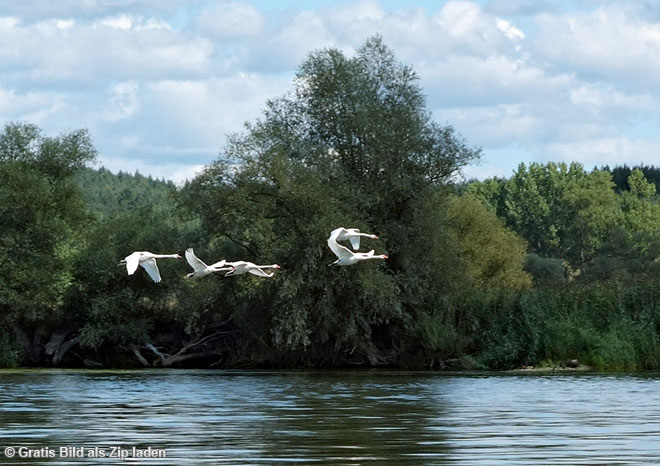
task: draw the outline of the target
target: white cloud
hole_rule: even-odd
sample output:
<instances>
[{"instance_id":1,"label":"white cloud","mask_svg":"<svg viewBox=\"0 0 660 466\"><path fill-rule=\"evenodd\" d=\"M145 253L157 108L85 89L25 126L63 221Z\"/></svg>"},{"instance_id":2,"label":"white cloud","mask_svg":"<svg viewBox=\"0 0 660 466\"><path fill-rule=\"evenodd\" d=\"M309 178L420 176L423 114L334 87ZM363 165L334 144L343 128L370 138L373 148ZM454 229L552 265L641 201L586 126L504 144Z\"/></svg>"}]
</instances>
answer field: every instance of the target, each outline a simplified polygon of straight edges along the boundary
<instances>
[{"instance_id":1,"label":"white cloud","mask_svg":"<svg viewBox=\"0 0 660 466\"><path fill-rule=\"evenodd\" d=\"M323 15L324 17L329 16L329 22L345 24L371 22L381 22L386 19L386 13L378 1L374 0L361 0L347 5L341 5L328 12L328 15Z\"/></svg>"},{"instance_id":2,"label":"white cloud","mask_svg":"<svg viewBox=\"0 0 660 466\"><path fill-rule=\"evenodd\" d=\"M560 1L556 0L491 0L486 3L485 10L496 15L519 16L532 16L547 12L556 14L559 9Z\"/></svg>"},{"instance_id":3,"label":"white cloud","mask_svg":"<svg viewBox=\"0 0 660 466\"><path fill-rule=\"evenodd\" d=\"M28 83L33 86L54 83L62 83L79 86L105 81L149 78L159 76L163 73L192 76L205 72L211 64L212 44L208 39L191 36L173 30L160 20L127 15L123 15L87 23L71 20L49 19L30 24L22 24L14 20L0 21L0 43L13 45L0 48L0 59L4 63L0 76L7 83Z\"/></svg>"},{"instance_id":4,"label":"white cloud","mask_svg":"<svg viewBox=\"0 0 660 466\"><path fill-rule=\"evenodd\" d=\"M256 74L240 73L230 77L190 81L163 80L150 83L144 97L150 108L151 117L160 124L177 131L191 143L195 141L204 141L212 146L216 154L227 133L241 131L244 122L255 119L260 113L267 99L282 94L289 86L289 79L265 78ZM182 127L180 121L185 121L186 125Z\"/></svg>"},{"instance_id":5,"label":"white cloud","mask_svg":"<svg viewBox=\"0 0 660 466\"><path fill-rule=\"evenodd\" d=\"M202 11L198 19L198 23L200 28L203 32L219 39L249 37L257 36L262 33L265 26L265 19L262 14L253 5L246 3L233 2L229 3L222 2L214 5Z\"/></svg>"},{"instance_id":6,"label":"white cloud","mask_svg":"<svg viewBox=\"0 0 660 466\"><path fill-rule=\"evenodd\" d=\"M106 18L100 21L100 25L108 26L115 29L126 30L130 30L133 26L133 18L129 15L124 14L114 17Z\"/></svg>"},{"instance_id":7,"label":"white cloud","mask_svg":"<svg viewBox=\"0 0 660 466\"><path fill-rule=\"evenodd\" d=\"M278 55L286 59L286 63L291 67L295 67L306 54L314 50L333 44L335 41L331 32L326 25L323 16L315 12L309 11L303 11L295 16L275 37L275 44L280 50Z\"/></svg>"},{"instance_id":8,"label":"white cloud","mask_svg":"<svg viewBox=\"0 0 660 466\"><path fill-rule=\"evenodd\" d=\"M568 162L577 160L587 168L606 165L613 166L627 164L631 166L644 164L660 166L660 139L647 140L633 139L623 136L616 137L604 137L592 139L587 139L571 142L557 142L545 145L538 152L538 157L543 160L562 161ZM579 153L579 159L575 155Z\"/></svg>"},{"instance_id":9,"label":"white cloud","mask_svg":"<svg viewBox=\"0 0 660 466\"><path fill-rule=\"evenodd\" d=\"M64 30L69 29L74 26L75 22L74 20L70 19L68 20L56 20L56 28Z\"/></svg>"},{"instance_id":10,"label":"white cloud","mask_svg":"<svg viewBox=\"0 0 660 466\"><path fill-rule=\"evenodd\" d=\"M47 116L55 114L62 106L63 96L40 92L29 91L27 92L18 92L14 90L0 87L0 121L29 121L39 125Z\"/></svg>"},{"instance_id":11,"label":"white cloud","mask_svg":"<svg viewBox=\"0 0 660 466\"><path fill-rule=\"evenodd\" d=\"M156 13L163 16L172 15L182 8L192 8L203 4L206 0L70 0L34 0L17 2L13 0L0 0L0 16L7 15L14 15L23 18L28 22L36 22L44 19L57 18L77 17L82 19L95 18L102 16L110 16L123 14L128 11L138 14L151 14Z\"/></svg>"},{"instance_id":12,"label":"white cloud","mask_svg":"<svg viewBox=\"0 0 660 466\"><path fill-rule=\"evenodd\" d=\"M0 16L0 31L3 31L10 30L16 27L19 23L19 21L17 17L9 16L4 17Z\"/></svg>"},{"instance_id":13,"label":"white cloud","mask_svg":"<svg viewBox=\"0 0 660 466\"><path fill-rule=\"evenodd\" d=\"M449 36L453 40L454 51L464 53L481 56L487 56L501 46L506 37L497 26L497 19L484 13L478 4L466 1L452 1L446 3L435 19L437 23Z\"/></svg>"},{"instance_id":14,"label":"white cloud","mask_svg":"<svg viewBox=\"0 0 660 466\"><path fill-rule=\"evenodd\" d=\"M576 12L559 15L541 15L538 20L539 31L534 41L536 53L550 65L556 68L570 68L584 75L586 80L595 75L599 79L608 81L615 80L619 82L624 79L637 83L657 82L660 77L660 23L648 21L627 3L607 5L591 11L580 10Z\"/></svg>"},{"instance_id":15,"label":"white cloud","mask_svg":"<svg viewBox=\"0 0 660 466\"><path fill-rule=\"evenodd\" d=\"M526 144L532 143L543 138L544 128L544 121L537 115L529 111L528 107L520 104L509 104L484 107L474 107L447 109L435 113L439 121L448 121L466 137L471 144L493 148L498 148L508 145L513 141Z\"/></svg>"},{"instance_id":16,"label":"white cloud","mask_svg":"<svg viewBox=\"0 0 660 466\"><path fill-rule=\"evenodd\" d=\"M428 101L434 107L460 107L541 102L558 95L565 91L573 82L572 76L565 74L551 74L515 56L493 55L486 58L467 56L452 56L433 64L426 64L418 69L425 89L433 92Z\"/></svg>"},{"instance_id":17,"label":"white cloud","mask_svg":"<svg viewBox=\"0 0 660 466\"><path fill-rule=\"evenodd\" d=\"M501 18L497 18L496 23L497 27L511 40L520 40L525 38L525 34L518 28L509 22Z\"/></svg>"},{"instance_id":18,"label":"white cloud","mask_svg":"<svg viewBox=\"0 0 660 466\"><path fill-rule=\"evenodd\" d=\"M601 111L607 107L613 107L617 109L642 110L649 108L652 104L652 98L648 95L625 94L615 89L610 85L606 86L593 83L585 83L576 88L570 90L570 100L574 105L589 107L596 111Z\"/></svg>"},{"instance_id":19,"label":"white cloud","mask_svg":"<svg viewBox=\"0 0 660 466\"><path fill-rule=\"evenodd\" d=\"M127 118L133 115L137 112L139 107L138 98L139 85L135 82L128 81L116 84L111 87L110 92L111 96L109 102L106 112L106 117L110 120L117 120Z\"/></svg>"}]
</instances>

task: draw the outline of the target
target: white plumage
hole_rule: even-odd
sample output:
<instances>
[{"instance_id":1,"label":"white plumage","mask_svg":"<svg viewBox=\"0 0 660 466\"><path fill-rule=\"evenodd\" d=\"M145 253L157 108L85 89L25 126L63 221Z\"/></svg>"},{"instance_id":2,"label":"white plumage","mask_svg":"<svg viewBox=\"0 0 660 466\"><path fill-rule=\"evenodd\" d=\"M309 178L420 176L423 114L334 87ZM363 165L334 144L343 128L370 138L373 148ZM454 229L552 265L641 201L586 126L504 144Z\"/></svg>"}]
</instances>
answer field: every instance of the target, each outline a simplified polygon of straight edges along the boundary
<instances>
[{"instance_id":1,"label":"white plumage","mask_svg":"<svg viewBox=\"0 0 660 466\"><path fill-rule=\"evenodd\" d=\"M133 275L139 266L142 266L155 283L161 282L161 278L156 259L165 258L181 258L180 254L156 254L146 251L136 251L131 254L120 261L119 265L126 265L128 275Z\"/></svg>"},{"instance_id":2,"label":"white plumage","mask_svg":"<svg viewBox=\"0 0 660 466\"><path fill-rule=\"evenodd\" d=\"M188 263L193 269L193 272L186 275L186 279L193 277L198 278L217 272L228 271L235 269L231 266L225 267L227 261L223 260L210 265L207 265L194 254L193 248L188 248L185 253L185 256Z\"/></svg>"},{"instance_id":3,"label":"white plumage","mask_svg":"<svg viewBox=\"0 0 660 466\"><path fill-rule=\"evenodd\" d=\"M344 266L353 265L359 262L367 260L384 260L389 257L386 255L375 255L375 251L372 250L367 253L358 253L354 252L342 245L338 244L337 240L341 237L351 239L357 238L359 241L359 236L366 236L375 237L375 235L360 234L358 235L347 233L354 229L337 228L331 232L330 236L327 241L329 247L338 258L336 261L328 265ZM351 244L355 247L354 243ZM359 247L359 242L357 246Z\"/></svg>"}]
</instances>

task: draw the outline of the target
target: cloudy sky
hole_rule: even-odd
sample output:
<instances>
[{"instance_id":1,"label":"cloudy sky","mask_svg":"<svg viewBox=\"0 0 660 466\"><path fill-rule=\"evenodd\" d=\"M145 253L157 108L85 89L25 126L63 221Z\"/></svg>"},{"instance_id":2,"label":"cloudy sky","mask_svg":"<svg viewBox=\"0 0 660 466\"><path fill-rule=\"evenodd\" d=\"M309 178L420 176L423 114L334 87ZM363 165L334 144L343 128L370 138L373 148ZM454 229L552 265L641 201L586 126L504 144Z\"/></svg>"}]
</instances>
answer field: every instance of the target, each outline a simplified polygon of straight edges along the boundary
<instances>
[{"instance_id":1,"label":"cloudy sky","mask_svg":"<svg viewBox=\"0 0 660 466\"><path fill-rule=\"evenodd\" d=\"M452 124L470 145L483 147L483 162L466 170L467 177L509 176L520 162L579 161L586 166L642 163L660 165L660 4L654 1L484 0L460 1L408 0L310 0L306 1L230 0L0 0L0 123L27 121L39 125L48 136L81 128L89 129L103 165L112 170L136 171L181 182L218 156L227 134L242 130L242 122L257 119L267 99L289 91L295 70L311 50L334 46L350 54L370 36L379 33L398 59L416 69L428 106L437 122Z\"/></svg>"}]
</instances>

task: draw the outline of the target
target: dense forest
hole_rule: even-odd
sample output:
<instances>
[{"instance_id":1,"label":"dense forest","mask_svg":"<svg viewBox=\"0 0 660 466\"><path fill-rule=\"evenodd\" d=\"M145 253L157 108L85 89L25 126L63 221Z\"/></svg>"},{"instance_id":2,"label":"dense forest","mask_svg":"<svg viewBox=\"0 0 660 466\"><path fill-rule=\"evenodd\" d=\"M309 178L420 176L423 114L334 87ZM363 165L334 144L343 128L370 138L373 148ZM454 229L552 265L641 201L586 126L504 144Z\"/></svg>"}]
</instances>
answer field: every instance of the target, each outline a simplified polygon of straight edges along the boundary
<instances>
[{"instance_id":1,"label":"dense forest","mask_svg":"<svg viewBox=\"0 0 660 466\"><path fill-rule=\"evenodd\" d=\"M651 166L586 169L578 163L521 164L510 178L460 181L460 169L479 160L482 150L470 146L451 126L434 123L413 69L398 62L379 37L373 37L350 58L334 48L312 52L301 65L290 93L267 102L260 118L245 125L243 133L230 135L217 160L183 186L142 176L93 168L98 154L86 129L48 137L33 123L7 122L0 138L0 366L143 367L391 367L447 369L505 369L533 365L558 365L572 359L602 370L660 369L660 204L656 196L660 169ZM271 279L254 276L184 278L191 270L185 260L159 260L162 282L154 283L142 269L130 276L117 263L135 250L182 255L189 246L206 262L245 260L282 266ZM325 243L330 232L339 225L377 234L379 239L363 239L363 248L387 254L389 258L345 267L328 267L336 258Z\"/></svg>"}]
</instances>

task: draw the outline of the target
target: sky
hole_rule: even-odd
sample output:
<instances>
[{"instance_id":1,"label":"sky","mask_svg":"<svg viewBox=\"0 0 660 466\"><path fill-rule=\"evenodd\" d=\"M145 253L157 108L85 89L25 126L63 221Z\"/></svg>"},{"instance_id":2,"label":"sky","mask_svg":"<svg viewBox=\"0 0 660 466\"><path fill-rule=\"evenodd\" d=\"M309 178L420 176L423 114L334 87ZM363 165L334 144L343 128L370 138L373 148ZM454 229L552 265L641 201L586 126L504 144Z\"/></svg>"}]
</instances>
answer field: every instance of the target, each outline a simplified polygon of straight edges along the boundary
<instances>
[{"instance_id":1,"label":"sky","mask_svg":"<svg viewBox=\"0 0 660 466\"><path fill-rule=\"evenodd\" d=\"M465 178L509 177L521 162L580 162L588 169L604 165L660 165L660 3L653 0L622 1L592 0L482 0L460 1L407 0L305 1L225 0L0 0L0 123L33 122L49 137L86 127L99 154L98 166L183 182L219 156L229 134L243 131L244 122L258 119L267 101L291 91L294 74L311 51L335 47L350 56L371 36L379 33L398 60L414 68L434 121L452 125L470 146L483 148L482 161L463 170Z\"/></svg>"}]
</instances>

